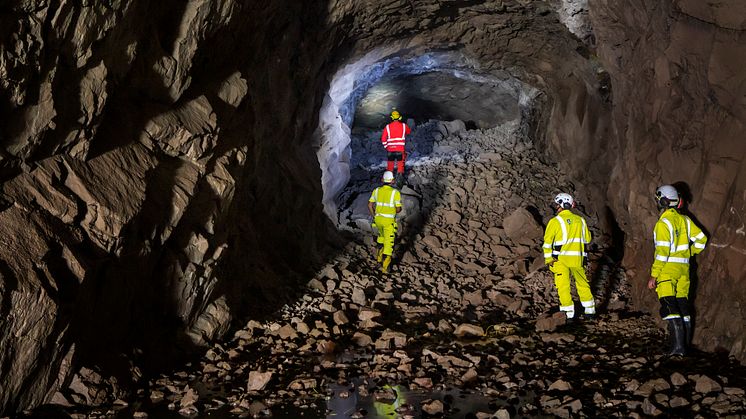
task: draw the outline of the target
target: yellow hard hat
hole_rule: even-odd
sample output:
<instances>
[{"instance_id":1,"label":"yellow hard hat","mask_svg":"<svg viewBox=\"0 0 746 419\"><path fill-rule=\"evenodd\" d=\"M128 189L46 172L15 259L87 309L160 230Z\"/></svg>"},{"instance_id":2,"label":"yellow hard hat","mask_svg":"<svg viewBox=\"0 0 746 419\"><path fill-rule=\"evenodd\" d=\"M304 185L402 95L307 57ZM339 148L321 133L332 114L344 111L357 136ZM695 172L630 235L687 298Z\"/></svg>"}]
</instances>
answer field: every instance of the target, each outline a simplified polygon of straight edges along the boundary
<instances>
[{"instance_id":1,"label":"yellow hard hat","mask_svg":"<svg viewBox=\"0 0 746 419\"><path fill-rule=\"evenodd\" d=\"M394 120L400 120L402 117L400 113L398 111L394 110L391 114L391 119Z\"/></svg>"}]
</instances>

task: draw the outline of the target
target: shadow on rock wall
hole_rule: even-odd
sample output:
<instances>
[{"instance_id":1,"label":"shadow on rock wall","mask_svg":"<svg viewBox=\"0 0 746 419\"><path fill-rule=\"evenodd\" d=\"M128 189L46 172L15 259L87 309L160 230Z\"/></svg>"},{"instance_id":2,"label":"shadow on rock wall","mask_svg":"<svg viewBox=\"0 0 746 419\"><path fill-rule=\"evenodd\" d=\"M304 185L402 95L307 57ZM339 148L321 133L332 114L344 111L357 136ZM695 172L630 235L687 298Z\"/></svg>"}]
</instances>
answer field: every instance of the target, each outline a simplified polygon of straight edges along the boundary
<instances>
[{"instance_id":1,"label":"shadow on rock wall","mask_svg":"<svg viewBox=\"0 0 746 419\"><path fill-rule=\"evenodd\" d=\"M38 325L50 320L43 346L33 353L13 346L11 336L3 337L3 412L16 411L48 401L57 389L65 390L81 367L90 367L105 380L114 376L121 388L140 378L134 366L144 367L144 379L196 353L207 341L221 337L236 319L273 312L293 297L330 251L335 229L322 213L318 163L307 140L323 79L309 90L289 89L291 73L267 75L277 60L297 60L299 66L319 69L325 61L312 51L297 53L298 29L287 29L296 14L284 12L284 5L269 6L260 20L236 17L254 10L235 3L218 10L215 4L198 5L179 1L149 3L135 0L127 4L113 29L96 44L84 65L76 69L71 43L81 10L52 3L74 22L44 46L42 61L31 77L46 78L54 68L55 125L22 147L32 166L2 185L7 199L41 219L27 227L49 233L43 257L27 275L22 262L2 263L2 311L16 314L4 320L4 334L12 333L32 308L13 294L34 292L46 303L38 308L55 307ZM87 114L85 96L76 91L91 70L103 67L104 88L93 114ZM23 135L25 107L12 112L20 123L3 131L3 139L14 140ZM323 6L297 4L291 7L307 18L325 21ZM264 35L282 30L291 37L263 52ZM285 112L256 118L264 107ZM32 83L27 99L33 102L40 83ZM220 28L211 31L199 25L198 18ZM53 157L63 152L79 158ZM29 362L37 366L30 370L22 366ZM194 28L183 24L193 18ZM36 200L37 194L54 198Z\"/></svg>"}]
</instances>

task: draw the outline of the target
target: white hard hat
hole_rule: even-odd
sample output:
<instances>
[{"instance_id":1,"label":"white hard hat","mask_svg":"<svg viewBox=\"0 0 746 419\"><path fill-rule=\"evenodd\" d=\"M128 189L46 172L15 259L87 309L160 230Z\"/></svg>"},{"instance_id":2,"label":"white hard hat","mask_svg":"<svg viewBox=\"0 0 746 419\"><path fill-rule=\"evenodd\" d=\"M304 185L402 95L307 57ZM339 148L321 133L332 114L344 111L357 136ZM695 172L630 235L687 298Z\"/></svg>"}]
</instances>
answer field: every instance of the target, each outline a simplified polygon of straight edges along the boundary
<instances>
[{"instance_id":1,"label":"white hard hat","mask_svg":"<svg viewBox=\"0 0 746 419\"><path fill-rule=\"evenodd\" d=\"M554 197L554 201L558 206L567 209L573 208L575 205L574 200L572 196L566 193L560 193Z\"/></svg>"},{"instance_id":2,"label":"white hard hat","mask_svg":"<svg viewBox=\"0 0 746 419\"><path fill-rule=\"evenodd\" d=\"M680 203L681 203L678 192L674 186L670 185L662 185L657 188L655 196L657 202L659 206L663 208L668 207L680 207Z\"/></svg>"},{"instance_id":3,"label":"white hard hat","mask_svg":"<svg viewBox=\"0 0 746 419\"><path fill-rule=\"evenodd\" d=\"M384 183L389 183L393 181L394 179L394 174L390 171L385 171L382 179Z\"/></svg>"}]
</instances>

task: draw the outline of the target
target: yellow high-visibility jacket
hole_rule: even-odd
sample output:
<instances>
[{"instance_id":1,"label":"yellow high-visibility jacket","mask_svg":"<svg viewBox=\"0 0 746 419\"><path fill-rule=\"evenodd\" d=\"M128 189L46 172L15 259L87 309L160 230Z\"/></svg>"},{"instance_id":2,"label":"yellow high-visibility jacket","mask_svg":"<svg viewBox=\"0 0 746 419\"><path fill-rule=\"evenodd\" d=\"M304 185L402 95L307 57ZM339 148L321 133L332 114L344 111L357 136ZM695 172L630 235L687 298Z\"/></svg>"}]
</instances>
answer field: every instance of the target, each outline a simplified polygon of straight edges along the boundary
<instances>
[{"instance_id":1,"label":"yellow high-visibility jacket","mask_svg":"<svg viewBox=\"0 0 746 419\"><path fill-rule=\"evenodd\" d=\"M680 214L676 209L670 208L662 213L654 228L655 257L651 270L651 276L657 278L663 273L679 275L688 271L689 258L701 252L705 247L708 238L702 231L688 216Z\"/></svg>"},{"instance_id":2,"label":"yellow high-visibility jacket","mask_svg":"<svg viewBox=\"0 0 746 419\"><path fill-rule=\"evenodd\" d=\"M394 220L397 213L396 209L402 207L400 191L388 185L384 185L377 188L372 192L369 202L375 202L375 216L378 217L389 218Z\"/></svg>"},{"instance_id":3,"label":"yellow high-visibility jacket","mask_svg":"<svg viewBox=\"0 0 746 419\"><path fill-rule=\"evenodd\" d=\"M548 264L554 257L568 267L581 267L586 256L585 245L591 242L591 234L583 217L575 214L569 210L562 210L553 218L548 222L545 233L543 246L545 262Z\"/></svg>"}]
</instances>

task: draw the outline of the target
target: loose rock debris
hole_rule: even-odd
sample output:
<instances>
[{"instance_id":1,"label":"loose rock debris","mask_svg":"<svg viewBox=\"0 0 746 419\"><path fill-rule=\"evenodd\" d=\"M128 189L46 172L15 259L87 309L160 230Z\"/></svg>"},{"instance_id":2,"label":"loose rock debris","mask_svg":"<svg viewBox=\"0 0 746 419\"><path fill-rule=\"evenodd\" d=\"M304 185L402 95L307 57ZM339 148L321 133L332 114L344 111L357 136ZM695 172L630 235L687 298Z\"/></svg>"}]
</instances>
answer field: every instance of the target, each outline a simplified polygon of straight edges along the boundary
<instances>
[{"instance_id":1,"label":"loose rock debris","mask_svg":"<svg viewBox=\"0 0 746 419\"><path fill-rule=\"evenodd\" d=\"M587 217L598 248L591 253L590 276L601 313L597 321L568 325L556 310L557 300L551 274L542 268L541 240L542 224L552 215L545 206L558 191L577 192L557 168L543 163L537 151L517 134L521 127L515 122L488 130L466 131L461 124L430 123L419 128L413 142L425 137L412 154L404 194L406 203L393 273L381 275L373 257L373 238L363 206L382 171L360 162L342 199L351 204L340 209L340 222L359 236L307 283L306 292L292 305L288 305L266 322L250 321L227 342L213 345L200 361L176 373L151 380L134 401L73 415L103 417L124 412L136 417L169 412L190 418L218 412L237 417L454 417L503 418L546 416L565 417L636 417L661 415L703 417L745 415L746 369L721 354L696 353L684 359L662 357L665 336L649 315L627 312L628 278L605 254L608 239L600 234L593 216ZM90 392L81 381L80 395L91 399Z\"/></svg>"}]
</instances>

